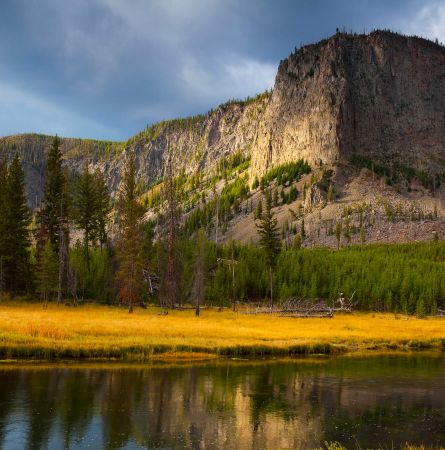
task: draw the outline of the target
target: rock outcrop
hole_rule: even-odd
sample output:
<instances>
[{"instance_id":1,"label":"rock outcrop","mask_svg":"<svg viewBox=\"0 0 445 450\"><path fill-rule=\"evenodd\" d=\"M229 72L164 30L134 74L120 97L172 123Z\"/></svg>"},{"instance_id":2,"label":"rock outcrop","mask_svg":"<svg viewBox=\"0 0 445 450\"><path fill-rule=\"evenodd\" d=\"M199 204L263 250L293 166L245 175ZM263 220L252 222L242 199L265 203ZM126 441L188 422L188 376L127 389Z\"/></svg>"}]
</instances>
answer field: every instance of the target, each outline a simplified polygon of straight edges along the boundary
<instances>
[{"instance_id":1,"label":"rock outcrop","mask_svg":"<svg viewBox=\"0 0 445 450\"><path fill-rule=\"evenodd\" d=\"M354 35L339 33L317 44L302 47L280 63L273 91L243 102L229 102L202 116L163 122L148 128L125 143L115 143L76 139L62 139L62 146L66 165L75 172L86 163L106 171L112 192L117 192L122 164L129 152L136 156L137 175L143 185L148 186L163 177L167 161L171 159L176 173L192 174L198 172L211 173L220 159L238 152L251 159L250 180L262 175L276 165L304 158L314 167L347 163L353 155L360 155L377 162L401 164L434 173L445 173L445 48L428 40L403 36L389 32L378 31L367 35ZM20 153L25 165L31 206L38 205L42 196L43 176L47 151L51 143L51 137L36 135L19 135L0 139L0 157Z\"/></svg>"},{"instance_id":2,"label":"rock outcrop","mask_svg":"<svg viewBox=\"0 0 445 450\"><path fill-rule=\"evenodd\" d=\"M444 169L445 157L445 48L427 40L379 31L366 35L350 35L341 33L317 44L303 47L280 63L271 99L260 124L252 158L252 172L259 176L275 165L300 158L306 158L313 166L321 163L332 165L347 160L353 155L362 155L377 161L392 162L436 172Z\"/></svg>"}]
</instances>

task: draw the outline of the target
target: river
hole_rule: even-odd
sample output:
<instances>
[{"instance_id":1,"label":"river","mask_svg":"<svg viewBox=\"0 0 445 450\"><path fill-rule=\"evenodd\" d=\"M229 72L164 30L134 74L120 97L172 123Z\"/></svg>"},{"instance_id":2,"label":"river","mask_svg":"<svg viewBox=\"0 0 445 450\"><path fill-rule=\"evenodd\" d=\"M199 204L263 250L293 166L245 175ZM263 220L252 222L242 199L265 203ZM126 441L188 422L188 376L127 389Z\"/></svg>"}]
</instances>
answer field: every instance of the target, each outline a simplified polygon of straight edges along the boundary
<instances>
[{"instance_id":1,"label":"river","mask_svg":"<svg viewBox=\"0 0 445 450\"><path fill-rule=\"evenodd\" d=\"M417 354L404 355L350 356L303 359L239 361L230 359L191 364L122 364L118 363L14 364L0 363L0 447L7 450L40 449L157 449L178 448L202 449L319 448L327 441L337 441L349 448L397 448L406 442L438 446L445 443L445 355L439 354Z\"/></svg>"}]
</instances>

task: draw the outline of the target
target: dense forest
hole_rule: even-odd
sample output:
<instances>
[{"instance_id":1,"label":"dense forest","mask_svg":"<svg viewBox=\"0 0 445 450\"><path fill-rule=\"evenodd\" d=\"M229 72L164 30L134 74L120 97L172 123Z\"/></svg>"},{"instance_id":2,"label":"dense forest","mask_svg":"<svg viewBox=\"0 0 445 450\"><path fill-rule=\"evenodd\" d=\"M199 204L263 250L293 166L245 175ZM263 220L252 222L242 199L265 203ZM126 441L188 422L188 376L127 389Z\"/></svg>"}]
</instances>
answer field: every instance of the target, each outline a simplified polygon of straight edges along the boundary
<instances>
[{"instance_id":1,"label":"dense forest","mask_svg":"<svg viewBox=\"0 0 445 450\"><path fill-rule=\"evenodd\" d=\"M187 303L229 306L234 302L257 303L281 302L293 297L316 300L325 299L332 304L343 291L349 298L353 293L357 309L377 311L391 311L422 316L433 313L445 303L445 244L436 239L430 243L348 246L338 250L323 248L302 249L300 243L304 236L298 235L293 244L282 242L271 208L277 197L269 185L275 179L288 182L311 170L304 162L289 164L255 182L262 185L264 196L264 210L256 214L259 245L243 245L233 242L222 245L214 241L213 223L219 213L220 226L224 226L224 219L249 192L247 177L241 176L231 183L227 183L217 198L192 211L184 221L180 188L184 182L168 173L158 192L162 226L156 229L154 224L143 219L147 206L138 190L133 162L130 157L123 173L120 192L113 208L104 176L99 171L91 172L88 167L75 176L66 172L62 166L59 140L55 138L49 153L43 206L32 215L26 204L24 174L18 157L8 163L0 162L0 298L15 297L20 299L79 303L89 301L127 305L131 312L134 306L150 303L173 308ZM222 166L225 173L245 163L241 158Z\"/></svg>"}]
</instances>

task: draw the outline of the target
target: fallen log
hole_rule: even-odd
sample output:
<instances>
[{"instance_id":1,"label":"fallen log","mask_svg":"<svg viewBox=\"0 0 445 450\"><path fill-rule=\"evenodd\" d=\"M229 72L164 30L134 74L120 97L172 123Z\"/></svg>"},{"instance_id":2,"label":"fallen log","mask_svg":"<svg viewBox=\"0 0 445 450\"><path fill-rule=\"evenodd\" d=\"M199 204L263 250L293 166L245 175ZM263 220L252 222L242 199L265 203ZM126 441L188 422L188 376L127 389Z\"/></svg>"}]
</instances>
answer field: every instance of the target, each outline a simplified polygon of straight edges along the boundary
<instances>
[{"instance_id":1,"label":"fallen log","mask_svg":"<svg viewBox=\"0 0 445 450\"><path fill-rule=\"evenodd\" d=\"M326 313L322 314L318 313L314 314L293 314L289 315L283 314L284 315L279 315L279 317L294 318L333 318L334 314L332 312L330 313Z\"/></svg>"}]
</instances>

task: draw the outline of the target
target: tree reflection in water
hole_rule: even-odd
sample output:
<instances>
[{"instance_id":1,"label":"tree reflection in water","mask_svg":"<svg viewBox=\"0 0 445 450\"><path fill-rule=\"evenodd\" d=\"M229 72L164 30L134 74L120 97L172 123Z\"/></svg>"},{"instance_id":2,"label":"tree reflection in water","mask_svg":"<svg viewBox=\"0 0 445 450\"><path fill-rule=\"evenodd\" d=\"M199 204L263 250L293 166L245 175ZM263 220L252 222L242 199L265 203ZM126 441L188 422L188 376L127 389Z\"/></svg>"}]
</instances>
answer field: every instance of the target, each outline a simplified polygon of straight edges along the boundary
<instances>
[{"instance_id":1,"label":"tree reflection in water","mask_svg":"<svg viewBox=\"0 0 445 450\"><path fill-rule=\"evenodd\" d=\"M325 441L335 440L347 445L359 445L364 448L386 443L397 446L407 442L437 445L445 441L445 359L439 355L417 355L413 356L345 357L317 360L257 361L242 363L228 361L190 366L91 365L53 366L0 366L0 447L10 450L52 448L78 449L87 447L108 449L135 448L317 448Z\"/></svg>"}]
</instances>

